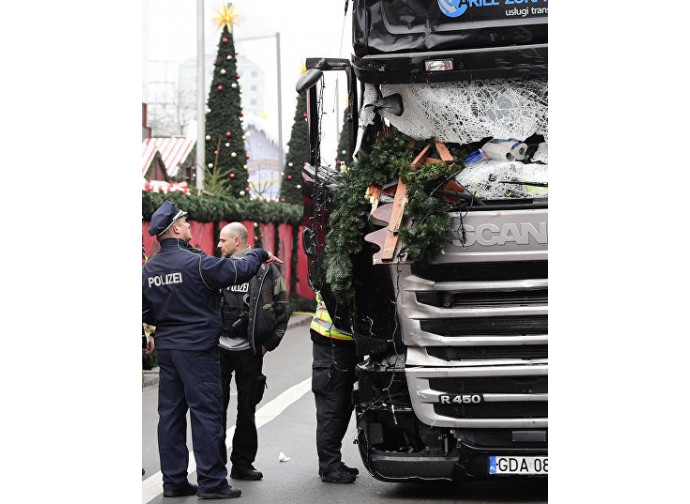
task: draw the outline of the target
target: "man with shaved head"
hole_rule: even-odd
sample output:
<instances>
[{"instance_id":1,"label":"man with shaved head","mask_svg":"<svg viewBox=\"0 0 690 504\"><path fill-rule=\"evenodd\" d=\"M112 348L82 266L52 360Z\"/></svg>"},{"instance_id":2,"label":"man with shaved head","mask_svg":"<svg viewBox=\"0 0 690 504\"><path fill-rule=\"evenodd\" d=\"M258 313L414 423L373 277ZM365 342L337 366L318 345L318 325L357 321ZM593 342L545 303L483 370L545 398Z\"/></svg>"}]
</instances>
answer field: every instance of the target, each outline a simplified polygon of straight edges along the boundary
<instances>
[{"instance_id":1,"label":"man with shaved head","mask_svg":"<svg viewBox=\"0 0 690 504\"><path fill-rule=\"evenodd\" d=\"M262 372L264 355L278 346L285 332L289 316L287 293L283 277L276 266L261 267L251 280L223 289L221 310L223 325L219 344L224 410L223 421L224 433L227 429L227 411L230 400L230 383L234 371L237 390L237 417L230 458L232 464L231 479L260 480L264 475L253 466L258 448L258 438L255 420L256 406L262 398L266 380ZM248 243L248 231L241 222L231 222L220 230L218 246L223 257L240 260L251 252L251 247ZM227 450L224 437L220 454L227 464Z\"/></svg>"}]
</instances>

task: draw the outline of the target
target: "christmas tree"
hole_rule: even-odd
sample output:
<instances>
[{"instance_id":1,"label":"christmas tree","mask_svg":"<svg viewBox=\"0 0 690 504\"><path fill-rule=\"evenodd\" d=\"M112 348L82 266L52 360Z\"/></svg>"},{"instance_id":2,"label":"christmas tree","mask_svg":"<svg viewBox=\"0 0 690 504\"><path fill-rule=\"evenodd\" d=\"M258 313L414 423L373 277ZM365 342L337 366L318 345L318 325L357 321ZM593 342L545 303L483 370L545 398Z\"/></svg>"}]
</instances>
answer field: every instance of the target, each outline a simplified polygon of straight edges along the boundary
<instances>
[{"instance_id":1,"label":"christmas tree","mask_svg":"<svg viewBox=\"0 0 690 504\"><path fill-rule=\"evenodd\" d=\"M349 139L348 140L349 126L347 120L349 113L349 105L344 112L337 150L335 162L336 162L336 167L339 171L342 164L347 164L348 160Z\"/></svg>"},{"instance_id":2,"label":"christmas tree","mask_svg":"<svg viewBox=\"0 0 690 504\"><path fill-rule=\"evenodd\" d=\"M222 27L217 56L213 64L215 68L207 103L206 120L205 155L206 164L204 189L208 192L216 194L221 193L235 197L249 197L248 190L247 156L244 143L244 133L242 127L241 89L239 83L240 76L237 72L236 55L232 30L238 16L231 3L228 9L224 4L221 12L217 10L218 16L213 20L219 22L219 29Z\"/></svg>"},{"instance_id":3,"label":"christmas tree","mask_svg":"<svg viewBox=\"0 0 690 504\"><path fill-rule=\"evenodd\" d=\"M308 149L308 131L306 97L306 91L297 95L297 102L293 125L289 142L289 150L286 157L286 162L281 183L280 196L280 201L292 204L297 204L301 205L303 203L301 186L302 182L302 166L309 160Z\"/></svg>"}]
</instances>

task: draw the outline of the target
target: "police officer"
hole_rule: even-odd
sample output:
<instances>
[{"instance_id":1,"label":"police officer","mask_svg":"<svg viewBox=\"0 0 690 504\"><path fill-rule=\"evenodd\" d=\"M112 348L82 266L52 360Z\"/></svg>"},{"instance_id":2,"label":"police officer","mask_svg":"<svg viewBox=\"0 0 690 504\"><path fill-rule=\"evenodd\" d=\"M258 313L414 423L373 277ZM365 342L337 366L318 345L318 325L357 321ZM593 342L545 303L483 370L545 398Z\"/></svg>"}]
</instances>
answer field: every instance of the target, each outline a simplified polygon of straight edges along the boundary
<instances>
[{"instance_id":1,"label":"police officer","mask_svg":"<svg viewBox=\"0 0 690 504\"><path fill-rule=\"evenodd\" d=\"M352 402L353 385L356 380L355 367L357 360L354 342L351 335L337 329L333 326L331 318L321 297L317 293L317 308L310 327L310 332L313 345L312 388L315 398L317 419L316 442L320 477L323 482L338 483L353 483L359 471L344 464L341 459L342 440L346 432L354 406Z\"/></svg>"},{"instance_id":2,"label":"police officer","mask_svg":"<svg viewBox=\"0 0 690 504\"><path fill-rule=\"evenodd\" d=\"M155 343L160 371L158 440L164 497L173 497L197 494L201 499L220 499L238 497L242 492L229 486L227 479L227 470L220 455L219 445L223 437L221 377L217 347L221 330L219 289L246 281L256 273L262 262L283 264L272 253L256 248L239 260L216 258L190 246L191 234L190 225L186 220L187 212L178 209L174 203L166 200L152 215L149 232L160 242L160 250L142 266L142 314L144 322L156 326ZM188 408L190 412L194 453L197 469L197 485L190 484L187 478L188 450L186 443L186 415Z\"/></svg>"},{"instance_id":3,"label":"police officer","mask_svg":"<svg viewBox=\"0 0 690 504\"><path fill-rule=\"evenodd\" d=\"M230 398L230 386L234 372L237 391L237 416L232 444L230 477L234 479L261 480L264 474L253 466L258 449L258 436L255 419L256 406L263 396L266 379L262 372L264 355L278 346L284 336L289 318L288 298L284 280L277 267L272 265L261 269L250 281L223 289L221 309L223 325L219 348L224 410L223 423L225 429ZM220 231L218 246L223 257L238 259L245 256L252 249L248 242L248 231L241 222L230 222ZM226 446L224 441L221 445L221 454L226 463L228 459Z\"/></svg>"}]
</instances>

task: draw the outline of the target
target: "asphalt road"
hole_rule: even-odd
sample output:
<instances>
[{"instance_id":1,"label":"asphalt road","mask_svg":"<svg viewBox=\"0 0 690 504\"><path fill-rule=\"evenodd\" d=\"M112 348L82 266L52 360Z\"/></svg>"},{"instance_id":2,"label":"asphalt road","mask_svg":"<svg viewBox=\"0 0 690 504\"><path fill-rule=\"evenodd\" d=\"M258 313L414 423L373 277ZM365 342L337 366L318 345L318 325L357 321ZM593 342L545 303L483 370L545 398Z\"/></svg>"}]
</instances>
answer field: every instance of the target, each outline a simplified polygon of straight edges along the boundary
<instances>
[{"instance_id":1,"label":"asphalt road","mask_svg":"<svg viewBox=\"0 0 690 504\"><path fill-rule=\"evenodd\" d=\"M259 426L259 448L255 466L264 473L263 481L249 481L229 480L232 486L242 490L242 496L233 502L269 503L274 504L311 503L350 504L354 502L385 503L547 503L547 482L501 482L465 484L461 486L441 482L417 483L392 483L375 480L363 467L357 447L353 442L355 438L354 417L343 443L343 458L346 463L361 470L355 483L344 485L322 483L318 476L315 442L315 407L310 387L311 365L311 344L308 331L309 316L294 316L282 344L265 358L264 372L268 377L268 387L257 412L257 422ZM157 411L157 383L149 378L149 383L142 392L142 463L147 473L142 477L142 503L170 503L174 500L162 497L156 439ZM196 496L174 498L176 504L195 503L200 502ZM231 400L228 422L229 429L234 425L235 401ZM290 459L282 462L278 460L281 453ZM189 479L195 484L196 473L191 473ZM188 445L191 449L191 432L188 432Z\"/></svg>"}]
</instances>

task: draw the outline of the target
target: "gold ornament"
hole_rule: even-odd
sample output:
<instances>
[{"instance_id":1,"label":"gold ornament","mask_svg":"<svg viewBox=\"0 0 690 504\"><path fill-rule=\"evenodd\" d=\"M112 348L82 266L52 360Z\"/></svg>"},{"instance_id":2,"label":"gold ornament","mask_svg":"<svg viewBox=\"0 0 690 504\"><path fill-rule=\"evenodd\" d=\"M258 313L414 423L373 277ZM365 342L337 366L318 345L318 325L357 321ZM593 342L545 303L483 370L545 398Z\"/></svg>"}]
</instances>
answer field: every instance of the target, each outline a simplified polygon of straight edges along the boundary
<instances>
[{"instance_id":1,"label":"gold ornament","mask_svg":"<svg viewBox=\"0 0 690 504\"><path fill-rule=\"evenodd\" d=\"M218 22L218 29L220 29L224 26L226 26L229 32L232 33L232 25L236 23L237 18L239 18L239 15L234 13L235 6L231 4L229 10L224 3L222 7L222 12L216 9L213 10L219 15L211 20Z\"/></svg>"}]
</instances>

